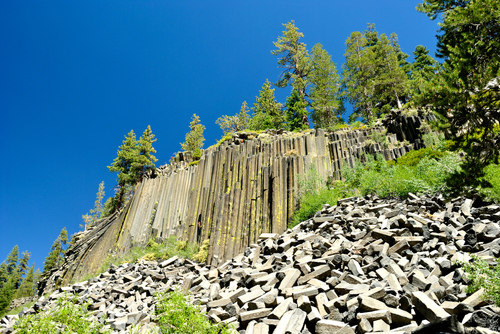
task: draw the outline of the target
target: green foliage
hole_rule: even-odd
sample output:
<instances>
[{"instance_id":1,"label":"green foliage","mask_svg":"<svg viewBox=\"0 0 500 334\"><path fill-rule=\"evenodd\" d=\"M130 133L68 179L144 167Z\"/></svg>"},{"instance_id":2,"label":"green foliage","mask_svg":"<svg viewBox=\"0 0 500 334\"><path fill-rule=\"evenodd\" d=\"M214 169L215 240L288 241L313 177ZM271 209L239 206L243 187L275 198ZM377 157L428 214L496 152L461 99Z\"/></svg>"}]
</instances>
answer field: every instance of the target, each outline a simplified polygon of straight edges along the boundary
<instances>
[{"instance_id":1,"label":"green foliage","mask_svg":"<svg viewBox=\"0 0 500 334\"><path fill-rule=\"evenodd\" d=\"M49 271L53 268L62 264L63 263L66 245L68 241L68 237L66 228L63 228L60 233L58 237L54 242L51 248L51 251L44 261L44 265L43 272L45 273Z\"/></svg>"},{"instance_id":2,"label":"green foliage","mask_svg":"<svg viewBox=\"0 0 500 334\"><path fill-rule=\"evenodd\" d=\"M30 258L30 252L22 252L22 258L19 258L19 252L17 244L11 251L4 262L1 263L0 268L0 317L4 314L22 283L23 281L23 276L27 274L28 266L28 262Z\"/></svg>"},{"instance_id":3,"label":"green foliage","mask_svg":"<svg viewBox=\"0 0 500 334\"><path fill-rule=\"evenodd\" d=\"M11 276L10 276L6 282L5 281L0 291L0 317L2 317L8 308L15 294L16 290L16 283L19 279L17 275L15 274Z\"/></svg>"},{"instance_id":4,"label":"green foliage","mask_svg":"<svg viewBox=\"0 0 500 334\"><path fill-rule=\"evenodd\" d=\"M232 133L226 133L222 138L218 140L216 144L211 146L210 148L214 148L218 147L223 143L226 141L230 140L232 137Z\"/></svg>"},{"instance_id":5,"label":"green foliage","mask_svg":"<svg viewBox=\"0 0 500 334\"><path fill-rule=\"evenodd\" d=\"M384 160L380 155L376 160L371 156L365 157L365 165L356 160L353 168L343 168L342 174L348 187L358 189L362 195L371 194L376 194L382 197L391 196L406 197L409 192L416 193L422 193L447 192L451 190L448 181L451 175L458 171L460 159L457 154L446 154L438 159L427 157L422 158L415 166L406 166L405 163L409 164L418 159L409 159L404 163L391 164Z\"/></svg>"},{"instance_id":6,"label":"green foliage","mask_svg":"<svg viewBox=\"0 0 500 334\"><path fill-rule=\"evenodd\" d=\"M157 323L161 329L161 333L168 334L186 333L201 334L228 334L233 332L228 326L216 325L211 324L204 313L196 306L188 302L183 294L176 291L157 295L158 302L156 306L156 311Z\"/></svg>"},{"instance_id":7,"label":"green foliage","mask_svg":"<svg viewBox=\"0 0 500 334\"><path fill-rule=\"evenodd\" d=\"M483 195L488 199L500 203L500 166L497 164L491 164L485 168L485 173L484 180L491 185L488 187L479 187L479 192Z\"/></svg>"},{"instance_id":8,"label":"green foliage","mask_svg":"<svg viewBox=\"0 0 500 334\"><path fill-rule=\"evenodd\" d=\"M200 122L199 116L193 114L191 123L190 124L190 132L186 133L185 142L181 144L182 149L190 153L194 160L199 160L202 155L202 150L205 139L203 135L205 128Z\"/></svg>"},{"instance_id":9,"label":"green foliage","mask_svg":"<svg viewBox=\"0 0 500 334\"><path fill-rule=\"evenodd\" d=\"M492 301L498 306L500 306L500 265L498 262L492 267L483 259L475 255L472 255L472 261L468 263L461 263L462 267L466 273L470 282L467 288L467 293L473 293L480 289L484 289L483 299Z\"/></svg>"},{"instance_id":10,"label":"green foliage","mask_svg":"<svg viewBox=\"0 0 500 334\"><path fill-rule=\"evenodd\" d=\"M295 22L293 21L283 25L286 29L274 44L277 49L270 52L274 55L278 57L278 66L284 69L280 76L279 80L275 85L283 88L289 85L297 91L302 105L307 105L306 98L306 89L309 83L307 77L311 66L306 44L300 41L304 36L295 25ZM309 122L306 116L302 122L309 128Z\"/></svg>"},{"instance_id":11,"label":"green foliage","mask_svg":"<svg viewBox=\"0 0 500 334\"><path fill-rule=\"evenodd\" d=\"M223 132L224 136L241 131L249 127L250 117L248 113L249 112L246 100L244 101L241 107L239 114L234 116L228 116L224 115L216 120L216 124L218 124Z\"/></svg>"},{"instance_id":12,"label":"green foliage","mask_svg":"<svg viewBox=\"0 0 500 334\"><path fill-rule=\"evenodd\" d=\"M103 216L104 208L102 201L105 195L104 186L104 181L102 181L99 185L98 191L96 195L96 200L94 206L94 208L90 210L90 212L82 216L85 226L95 224L95 222Z\"/></svg>"},{"instance_id":13,"label":"green foliage","mask_svg":"<svg viewBox=\"0 0 500 334\"><path fill-rule=\"evenodd\" d=\"M315 213L321 209L324 204L336 205L338 200L339 199L352 196L355 194L352 190L348 189L342 181L338 181L328 188L324 187L314 192L309 192L303 195L300 201L300 205L299 210L296 210L290 221L289 228L292 228L301 222L311 218Z\"/></svg>"},{"instance_id":14,"label":"green foliage","mask_svg":"<svg viewBox=\"0 0 500 334\"><path fill-rule=\"evenodd\" d=\"M401 107L401 98L406 95L407 79L404 68L407 55L402 53L397 42L397 36L393 33L389 38L384 34L379 35L373 24L368 24L367 30L362 33L358 31L351 33L346 42L345 62L342 66L343 72L343 79L344 95L353 106L354 111L350 118L363 117L366 122L370 123L377 113L388 108L381 109L385 105Z\"/></svg>"},{"instance_id":15,"label":"green foliage","mask_svg":"<svg viewBox=\"0 0 500 334\"><path fill-rule=\"evenodd\" d=\"M192 259L200 263L205 263L208 257L208 250L210 242L210 241L211 240L207 239L203 241L198 252L192 256Z\"/></svg>"},{"instance_id":16,"label":"green foliage","mask_svg":"<svg viewBox=\"0 0 500 334\"><path fill-rule=\"evenodd\" d=\"M441 69L441 65L433 58L429 54L429 50L425 47L421 45L418 45L413 53L414 57L414 61L411 65L411 70L409 76L409 94L411 97L411 104L414 106L425 106L425 103L422 103L422 99L432 87L430 86L437 84L437 74Z\"/></svg>"},{"instance_id":17,"label":"green foliage","mask_svg":"<svg viewBox=\"0 0 500 334\"><path fill-rule=\"evenodd\" d=\"M307 118L307 114L306 105L302 99L301 99L297 90L293 89L290 96L287 98L286 107L286 118L289 131L304 130L309 127L304 123L304 117Z\"/></svg>"},{"instance_id":18,"label":"green foliage","mask_svg":"<svg viewBox=\"0 0 500 334\"><path fill-rule=\"evenodd\" d=\"M33 296L36 294L37 288L37 281L35 280L34 265L33 263L28 272L22 281L22 282L16 292L14 298L17 298Z\"/></svg>"},{"instance_id":19,"label":"green foliage","mask_svg":"<svg viewBox=\"0 0 500 334\"><path fill-rule=\"evenodd\" d=\"M132 163L132 169L135 173L139 175L137 181L141 181L144 175L148 170L156 169L155 163L159 160L152 154L157 152L152 145L157 140L152 132L150 125L148 125L143 134L137 143L137 156Z\"/></svg>"},{"instance_id":20,"label":"green foliage","mask_svg":"<svg viewBox=\"0 0 500 334\"><path fill-rule=\"evenodd\" d=\"M290 222L289 227L294 227L299 223L306 220L314 215L322 206L324 204L336 205L338 199L352 195L343 182L337 181L332 184L327 185L326 180L321 177L318 172L315 165L311 164L304 174L298 174L298 188L295 194L299 205L299 210L295 211Z\"/></svg>"},{"instance_id":21,"label":"green foliage","mask_svg":"<svg viewBox=\"0 0 500 334\"><path fill-rule=\"evenodd\" d=\"M385 129L380 131L377 130L373 132L370 138L373 143L377 143L378 144L384 148L388 148L390 144L386 134L387 134L387 130Z\"/></svg>"},{"instance_id":22,"label":"green foliage","mask_svg":"<svg viewBox=\"0 0 500 334\"><path fill-rule=\"evenodd\" d=\"M133 130L128 133L118 150L117 155L112 164L107 168L112 172L118 172L118 185L119 189L115 199L105 203L109 204L107 214L111 214L123 206L124 198L127 189L141 181L145 171L156 168L154 164L157 160L152 154L157 152L151 144L156 141L149 125L139 140L136 140L136 136ZM110 207L113 203L115 207Z\"/></svg>"},{"instance_id":23,"label":"green foliage","mask_svg":"<svg viewBox=\"0 0 500 334\"><path fill-rule=\"evenodd\" d=\"M139 178L137 174L136 175L136 170L132 169L132 164L137 158L138 153L137 148L138 143L136 139L136 135L132 129L125 138L122 143L117 152L117 156L112 163L108 168L111 172L118 172L118 183L120 187L124 186L126 184L130 184Z\"/></svg>"},{"instance_id":24,"label":"green foliage","mask_svg":"<svg viewBox=\"0 0 500 334\"><path fill-rule=\"evenodd\" d=\"M105 271L112 264L119 265L125 263L132 263L142 258L149 260L160 259L167 259L177 255L182 258L187 258L192 259L198 251L198 247L197 245L177 240L175 236L172 236L160 243L156 243L154 239L150 239L145 247L133 247L129 253L119 258L108 258L100 271Z\"/></svg>"},{"instance_id":25,"label":"green foliage","mask_svg":"<svg viewBox=\"0 0 500 334\"><path fill-rule=\"evenodd\" d=\"M284 129L286 126L286 116L282 109L282 105L276 101L274 93L275 89L271 89L271 84L267 78L252 108L253 114L250 124L250 129L254 130L277 129Z\"/></svg>"},{"instance_id":26,"label":"green foliage","mask_svg":"<svg viewBox=\"0 0 500 334\"><path fill-rule=\"evenodd\" d=\"M12 309L5 314L7 315L18 315L25 307L29 309L30 308L37 302L35 301L31 301L33 302L30 302L20 306L13 309Z\"/></svg>"},{"instance_id":27,"label":"green foliage","mask_svg":"<svg viewBox=\"0 0 500 334\"><path fill-rule=\"evenodd\" d=\"M103 324L96 321L91 322L88 318L92 315L87 309L90 304L79 305L78 300L76 296L61 298L57 301L56 306L52 309L36 315L27 315L20 318L16 323L14 327L16 333L23 334L33 333L48 334L54 333L69 334L77 333L78 334L86 334L111 333L111 330L106 330Z\"/></svg>"},{"instance_id":28,"label":"green foliage","mask_svg":"<svg viewBox=\"0 0 500 334\"><path fill-rule=\"evenodd\" d=\"M376 56L377 62L376 93L378 101L381 106L380 110L382 114L387 112L392 107L402 108L401 99L405 97L407 88L407 83L408 79L403 66L408 55L401 52L396 34L392 33L388 38L386 34L381 34L375 46Z\"/></svg>"},{"instance_id":29,"label":"green foliage","mask_svg":"<svg viewBox=\"0 0 500 334\"><path fill-rule=\"evenodd\" d=\"M116 196L109 197L104 204L103 208L103 212L102 217L107 217L113 213L116 209L118 204L118 193L114 195Z\"/></svg>"},{"instance_id":30,"label":"green foliage","mask_svg":"<svg viewBox=\"0 0 500 334\"><path fill-rule=\"evenodd\" d=\"M322 45L318 43L311 49L311 71L308 76L311 86L309 97L310 97L312 110L312 119L316 128L328 129L337 124L341 116L345 110L341 98L341 84L340 77L337 71L336 65L332 62L330 53L323 49Z\"/></svg>"},{"instance_id":31,"label":"green foliage","mask_svg":"<svg viewBox=\"0 0 500 334\"><path fill-rule=\"evenodd\" d=\"M298 188L296 192L296 196L299 203L303 197L307 194L317 194L321 188L322 189L326 187L326 182L319 174L314 164L311 164L304 174L297 174L298 182Z\"/></svg>"},{"instance_id":32,"label":"green foliage","mask_svg":"<svg viewBox=\"0 0 500 334\"><path fill-rule=\"evenodd\" d=\"M500 119L500 88L498 80L500 72L500 38L500 2L495 0L461 1L433 0L425 0L416 8L433 19L441 15L442 19L438 37L438 56L444 60L443 68L439 75L442 80L426 93L423 103L431 106L440 116L442 127L446 128L449 136L456 144L454 148L463 150L466 154L462 167L462 171L456 178L458 188L463 186L460 181L476 184L483 180L484 168L491 163L498 163L500 148L498 141L500 134L495 129Z\"/></svg>"},{"instance_id":33,"label":"green foliage","mask_svg":"<svg viewBox=\"0 0 500 334\"><path fill-rule=\"evenodd\" d=\"M438 159L444 156L446 153L428 147L418 150L413 150L407 153L403 156L397 159L397 165L404 166L413 167L419 164L421 160L425 158L432 159Z\"/></svg>"}]
</instances>

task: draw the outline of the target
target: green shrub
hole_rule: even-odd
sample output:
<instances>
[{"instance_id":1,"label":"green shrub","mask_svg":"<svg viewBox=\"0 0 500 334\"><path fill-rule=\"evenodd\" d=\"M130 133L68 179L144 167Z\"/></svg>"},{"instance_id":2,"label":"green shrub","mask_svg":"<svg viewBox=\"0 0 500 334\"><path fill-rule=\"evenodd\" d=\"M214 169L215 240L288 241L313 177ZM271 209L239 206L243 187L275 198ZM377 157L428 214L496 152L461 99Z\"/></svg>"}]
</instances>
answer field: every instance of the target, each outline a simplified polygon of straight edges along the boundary
<instances>
[{"instance_id":1,"label":"green shrub","mask_svg":"<svg viewBox=\"0 0 500 334\"><path fill-rule=\"evenodd\" d=\"M207 239L205 240L204 240L198 252L199 253L194 254L192 258L194 260L200 263L205 263L208 257L208 250L210 242L210 241L211 240Z\"/></svg>"},{"instance_id":2,"label":"green shrub","mask_svg":"<svg viewBox=\"0 0 500 334\"><path fill-rule=\"evenodd\" d=\"M479 189L480 193L486 197L487 199L492 200L500 204L500 166L496 164L491 164L485 168L485 175L484 180L490 183L492 186L487 188L483 187Z\"/></svg>"},{"instance_id":3,"label":"green shrub","mask_svg":"<svg viewBox=\"0 0 500 334\"><path fill-rule=\"evenodd\" d=\"M397 159L397 164L407 166L416 166L422 159L426 157L432 159L437 159L444 156L446 153L428 147L422 149L410 151L403 156Z\"/></svg>"},{"instance_id":4,"label":"green shrub","mask_svg":"<svg viewBox=\"0 0 500 334\"><path fill-rule=\"evenodd\" d=\"M444 154L440 159L429 158L427 155L422 158L418 157L408 163L408 165L399 163L395 164L385 161L381 155L376 160L371 156L365 157L366 163L362 164L360 161L356 161L353 168L343 168L342 174L348 187L358 189L362 195L373 194L384 197L391 195L406 198L409 192L416 193L433 193L439 191L446 192L450 189L447 183L449 176L458 171L460 162L458 154ZM418 164L414 165L414 160L418 160Z\"/></svg>"},{"instance_id":5,"label":"green shrub","mask_svg":"<svg viewBox=\"0 0 500 334\"><path fill-rule=\"evenodd\" d=\"M473 293L482 288L484 289L483 299L492 301L498 306L500 306L500 264L498 261L494 267L492 267L483 259L472 254L472 261L468 263L460 263L462 266L470 282L467 288L467 293Z\"/></svg>"},{"instance_id":6,"label":"green shrub","mask_svg":"<svg viewBox=\"0 0 500 334\"><path fill-rule=\"evenodd\" d=\"M311 164L304 174L298 174L297 179L298 177L298 188L296 194L297 199L300 203L305 195L310 194L316 194L320 189L325 188L326 181L320 176L314 164Z\"/></svg>"},{"instance_id":7,"label":"green shrub","mask_svg":"<svg viewBox=\"0 0 500 334\"><path fill-rule=\"evenodd\" d=\"M154 239L150 239L145 247L134 247L126 254L119 257L109 256L101 267L97 272L86 275L83 280L87 280L107 270L112 264L117 265L125 263L133 263L140 259L143 259L148 261L153 260L167 259L177 255L182 258L194 259L194 255L198 253L198 245L180 241L177 240L175 236L172 236L160 243L157 243Z\"/></svg>"},{"instance_id":8,"label":"green shrub","mask_svg":"<svg viewBox=\"0 0 500 334\"><path fill-rule=\"evenodd\" d=\"M87 310L88 304L79 305L76 296L67 297L58 299L55 307L51 310L34 315L27 315L20 318L16 323L14 327L17 334L40 333L46 334L57 333L67 334L74 333L80 334L95 333L111 333L111 330L107 330L104 325L98 322L88 320L91 314Z\"/></svg>"},{"instance_id":9,"label":"green shrub","mask_svg":"<svg viewBox=\"0 0 500 334\"><path fill-rule=\"evenodd\" d=\"M216 325L211 324L204 313L198 307L193 305L186 301L186 297L182 294L178 292L171 292L157 295L158 302L156 306L156 311L157 323L160 327L161 333L166 334L188 333L197 334L228 334L234 332L228 326Z\"/></svg>"},{"instance_id":10,"label":"green shrub","mask_svg":"<svg viewBox=\"0 0 500 334\"><path fill-rule=\"evenodd\" d=\"M336 181L330 189L324 187L315 192L309 192L304 195L300 202L300 206L299 210L295 211L290 222L289 227L292 228L301 222L311 218L315 213L321 209L324 204L329 204L333 206L337 204L338 199L352 196L355 194L353 190L348 190L342 181Z\"/></svg>"}]
</instances>

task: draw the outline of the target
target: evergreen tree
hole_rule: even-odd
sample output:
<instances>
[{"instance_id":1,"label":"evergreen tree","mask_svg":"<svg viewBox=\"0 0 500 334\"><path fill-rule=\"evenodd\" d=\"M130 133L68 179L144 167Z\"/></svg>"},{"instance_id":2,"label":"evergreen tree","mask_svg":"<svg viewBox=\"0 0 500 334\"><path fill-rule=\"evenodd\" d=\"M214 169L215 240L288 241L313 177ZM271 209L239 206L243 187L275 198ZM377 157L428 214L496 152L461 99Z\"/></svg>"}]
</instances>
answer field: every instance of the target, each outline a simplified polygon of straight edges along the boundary
<instances>
[{"instance_id":1,"label":"evergreen tree","mask_svg":"<svg viewBox=\"0 0 500 334\"><path fill-rule=\"evenodd\" d=\"M239 115L230 116L224 115L216 120L216 124L218 124L225 135L231 133L235 133L242 130L247 129L249 125L250 118L248 114L249 110L246 101L244 101L241 107Z\"/></svg>"},{"instance_id":2,"label":"evergreen tree","mask_svg":"<svg viewBox=\"0 0 500 334\"><path fill-rule=\"evenodd\" d=\"M413 53L414 58L414 62L411 64L409 76L410 81L409 84L409 91L412 101L412 105L417 106L424 106L421 102L425 97L427 91L431 89L430 85L438 85L437 81L438 79L437 74L440 69L440 65L433 57L429 55L429 50L425 47L421 45L418 45Z\"/></svg>"},{"instance_id":3,"label":"evergreen tree","mask_svg":"<svg viewBox=\"0 0 500 334\"><path fill-rule=\"evenodd\" d=\"M2 262L0 265L0 289L7 280L8 279L7 266L5 262Z\"/></svg>"},{"instance_id":4,"label":"evergreen tree","mask_svg":"<svg viewBox=\"0 0 500 334\"><path fill-rule=\"evenodd\" d=\"M68 241L68 237L66 228L63 228L60 233L58 237L54 242L51 248L51 251L45 260L43 269L44 273L48 272L53 268L62 264L64 259L65 252L65 248Z\"/></svg>"},{"instance_id":5,"label":"evergreen tree","mask_svg":"<svg viewBox=\"0 0 500 334\"><path fill-rule=\"evenodd\" d=\"M401 98L406 94L407 80L407 76L401 64L404 62L408 55L402 53L397 42L397 35L393 33L389 39L385 34L381 34L375 46L375 60L377 65L376 82L376 99L384 104L393 107L397 106L398 110L402 108Z\"/></svg>"},{"instance_id":6,"label":"evergreen tree","mask_svg":"<svg viewBox=\"0 0 500 334\"><path fill-rule=\"evenodd\" d=\"M21 284L23 275L26 275L27 265L31 254L27 252L22 253L23 257L19 260L19 252L17 244L9 254L7 258L0 266L0 317L7 310L17 290Z\"/></svg>"},{"instance_id":7,"label":"evergreen tree","mask_svg":"<svg viewBox=\"0 0 500 334\"><path fill-rule=\"evenodd\" d=\"M28 268L28 263L31 256L32 255L28 252L26 251L22 253L23 257L19 260L19 263L17 269L18 280L16 283L16 289L20 286L22 281L22 277L27 274Z\"/></svg>"},{"instance_id":8,"label":"evergreen tree","mask_svg":"<svg viewBox=\"0 0 500 334\"><path fill-rule=\"evenodd\" d=\"M16 298L27 297L32 296L36 294L36 285L34 274L34 265L33 263L29 270L16 292L14 297Z\"/></svg>"},{"instance_id":9,"label":"evergreen tree","mask_svg":"<svg viewBox=\"0 0 500 334\"><path fill-rule=\"evenodd\" d=\"M131 130L122 143L112 164L107 168L112 172L118 172L118 191L116 203L116 206L113 211L121 208L127 185L135 184L139 178L138 170L133 168L133 163L137 161L139 156L138 145L134 131Z\"/></svg>"},{"instance_id":10,"label":"evergreen tree","mask_svg":"<svg viewBox=\"0 0 500 334\"><path fill-rule=\"evenodd\" d=\"M346 42L345 62L342 66L343 78L344 95L353 107L353 112L350 118L362 117L369 123L373 118L374 98L376 85L374 79L376 75L376 67L374 49L370 47L374 43L373 30L369 25L369 29L363 33L357 31L350 34Z\"/></svg>"},{"instance_id":11,"label":"evergreen tree","mask_svg":"<svg viewBox=\"0 0 500 334\"><path fill-rule=\"evenodd\" d=\"M0 317L3 316L6 311L7 311L10 304L15 294L16 290L16 282L17 282L19 278L14 274L9 277L0 290Z\"/></svg>"},{"instance_id":12,"label":"evergreen tree","mask_svg":"<svg viewBox=\"0 0 500 334\"><path fill-rule=\"evenodd\" d=\"M336 124L344 111L344 107L341 98L341 86L340 77L337 71L336 66L332 61L329 53L323 49L322 45L318 43L311 49L311 63L312 69L309 75L309 80L311 84L310 96L312 111L312 118L316 128L323 128L327 129Z\"/></svg>"},{"instance_id":13,"label":"evergreen tree","mask_svg":"<svg viewBox=\"0 0 500 334\"><path fill-rule=\"evenodd\" d=\"M272 54L279 57L278 61L278 65L284 69L276 86L283 87L290 85L297 91L304 107L304 113L307 114L306 105L306 90L309 83L307 79L311 67L308 52L306 48L306 44L300 41L300 38L304 37L303 33L299 32L298 28L295 26L295 22L293 21L283 25L286 29L281 37L278 37L277 42L272 42L277 49L271 51ZM305 117L302 122L309 127L308 117Z\"/></svg>"},{"instance_id":14,"label":"evergreen tree","mask_svg":"<svg viewBox=\"0 0 500 334\"><path fill-rule=\"evenodd\" d=\"M148 125L143 134L140 138L138 142L138 154L135 161L132 162L132 168L134 171L134 175L138 175L138 182L142 181L143 175L149 170L156 169L155 163L159 160L152 154L157 152L152 145L157 140L151 130L151 127Z\"/></svg>"},{"instance_id":15,"label":"evergreen tree","mask_svg":"<svg viewBox=\"0 0 500 334\"><path fill-rule=\"evenodd\" d=\"M205 139L203 135L205 128L200 122L199 116L193 114L191 123L190 124L190 132L186 133L185 142L181 144L182 149L190 153L195 161L201 158L203 145Z\"/></svg>"},{"instance_id":16,"label":"evergreen tree","mask_svg":"<svg viewBox=\"0 0 500 334\"><path fill-rule=\"evenodd\" d=\"M104 186L104 181L102 181L99 185L98 191L96 195L96 200L94 206L94 208L90 210L89 214L82 215L82 219L84 220L85 226L86 228L88 224L93 224L99 219L102 217L104 211L104 207L102 201L105 195Z\"/></svg>"},{"instance_id":17,"label":"evergreen tree","mask_svg":"<svg viewBox=\"0 0 500 334\"><path fill-rule=\"evenodd\" d=\"M397 41L397 35L393 34L389 37L384 34L379 35L373 24L368 24L367 30L362 33L354 31L346 41L345 63L343 65L343 79L344 95L354 107L354 112L351 117L362 117L369 123L381 109L393 107L401 108L406 96L408 81L406 72L410 69L405 59L409 56L402 52Z\"/></svg>"},{"instance_id":18,"label":"evergreen tree","mask_svg":"<svg viewBox=\"0 0 500 334\"><path fill-rule=\"evenodd\" d=\"M282 105L276 101L274 93L275 89L271 89L270 81L267 78L252 108L253 114L250 124L250 128L254 130L275 129L284 129L286 125L286 118L285 114L282 110Z\"/></svg>"},{"instance_id":19,"label":"evergreen tree","mask_svg":"<svg viewBox=\"0 0 500 334\"><path fill-rule=\"evenodd\" d=\"M6 276L3 281L7 281L10 276L11 276L18 271L19 251L18 247L19 246L15 245L7 257L5 261L6 265Z\"/></svg>"},{"instance_id":20,"label":"evergreen tree","mask_svg":"<svg viewBox=\"0 0 500 334\"><path fill-rule=\"evenodd\" d=\"M499 132L500 112L500 1L496 0L457 1L441 0L425 0L416 8L433 19L442 13L442 20L438 37L438 56L444 60L442 73L443 85L434 87L427 95L427 101L440 115L456 145L455 147L466 151L466 157L462 168L464 173L456 179L473 183L480 182L485 167L492 162L497 163L500 151L500 136Z\"/></svg>"},{"instance_id":21,"label":"evergreen tree","mask_svg":"<svg viewBox=\"0 0 500 334\"><path fill-rule=\"evenodd\" d=\"M303 130L308 128L306 124L305 125L302 119L308 115L304 112L305 108L304 102L301 98L297 90L293 89L290 96L287 98L286 107L286 117L288 128L288 130L292 131L297 130Z\"/></svg>"}]
</instances>

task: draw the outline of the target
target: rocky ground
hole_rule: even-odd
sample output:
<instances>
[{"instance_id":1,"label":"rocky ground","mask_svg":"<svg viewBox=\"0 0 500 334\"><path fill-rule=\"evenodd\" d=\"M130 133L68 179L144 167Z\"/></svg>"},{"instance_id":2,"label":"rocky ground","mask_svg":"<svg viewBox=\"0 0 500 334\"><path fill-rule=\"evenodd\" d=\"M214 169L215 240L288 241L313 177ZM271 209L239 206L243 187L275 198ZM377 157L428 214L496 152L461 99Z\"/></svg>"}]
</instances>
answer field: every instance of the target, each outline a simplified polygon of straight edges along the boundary
<instances>
[{"instance_id":1,"label":"rocky ground","mask_svg":"<svg viewBox=\"0 0 500 334\"><path fill-rule=\"evenodd\" d=\"M66 294L78 294L79 302L91 301L92 317L104 322L117 333L127 333L134 324L142 324L142 332L155 332L155 293L179 288L190 293L190 301L201 306L213 322L232 323L238 332L247 334L350 333L491 333L500 329L500 309L482 299L483 289L471 295L465 293L467 280L459 263L471 260L470 254L475 254L494 264L500 253L500 205L480 206L469 199L459 198L446 203L438 196L430 198L411 195L409 199L402 201L372 197L343 199L334 207L326 206L313 218L280 235L268 233L261 235L258 243L252 245L242 254L216 268L175 257L164 261L148 261L111 267L108 271L91 280L59 289L46 298L41 297L31 309L24 309L20 315L46 310L54 306L56 300ZM7 316L0 321L0 333L10 333L17 316Z\"/></svg>"}]
</instances>

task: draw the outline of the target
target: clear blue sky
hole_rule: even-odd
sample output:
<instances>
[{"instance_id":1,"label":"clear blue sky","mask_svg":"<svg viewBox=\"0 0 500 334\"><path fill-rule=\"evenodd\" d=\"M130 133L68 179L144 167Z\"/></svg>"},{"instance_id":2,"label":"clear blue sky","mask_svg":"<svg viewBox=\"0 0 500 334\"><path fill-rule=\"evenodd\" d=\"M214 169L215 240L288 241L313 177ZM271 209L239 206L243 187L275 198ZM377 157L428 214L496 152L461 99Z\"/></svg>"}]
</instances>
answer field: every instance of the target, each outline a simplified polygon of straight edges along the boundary
<instances>
[{"instance_id":1,"label":"clear blue sky","mask_svg":"<svg viewBox=\"0 0 500 334\"><path fill-rule=\"evenodd\" d=\"M276 58L269 53L283 29L281 24L293 20L305 36L304 41L310 48L319 41L331 54L339 69L344 60L345 41L351 32L365 30L367 23L375 23L379 33L397 33L403 51L410 54L419 43L435 51L437 24L415 10L418 1L386 0L341 1L321 0L297 1L242 0L220 1L152 1L39 0L33 1L0 1L0 185L0 261L4 260L14 245L30 252L37 268L41 268L53 242L64 226L71 235L78 231L82 215L92 209L99 182L105 181L106 198L111 195L117 178L105 168L112 162L125 135L132 129L140 135L149 124L158 140L155 145L159 165L166 163L175 152L179 151L193 113L198 114L207 129L205 147L212 145L223 134L214 121L223 114L236 115L244 99L251 105L266 78L275 83L280 72ZM280 89L278 99L284 103L288 91Z\"/></svg>"}]
</instances>

